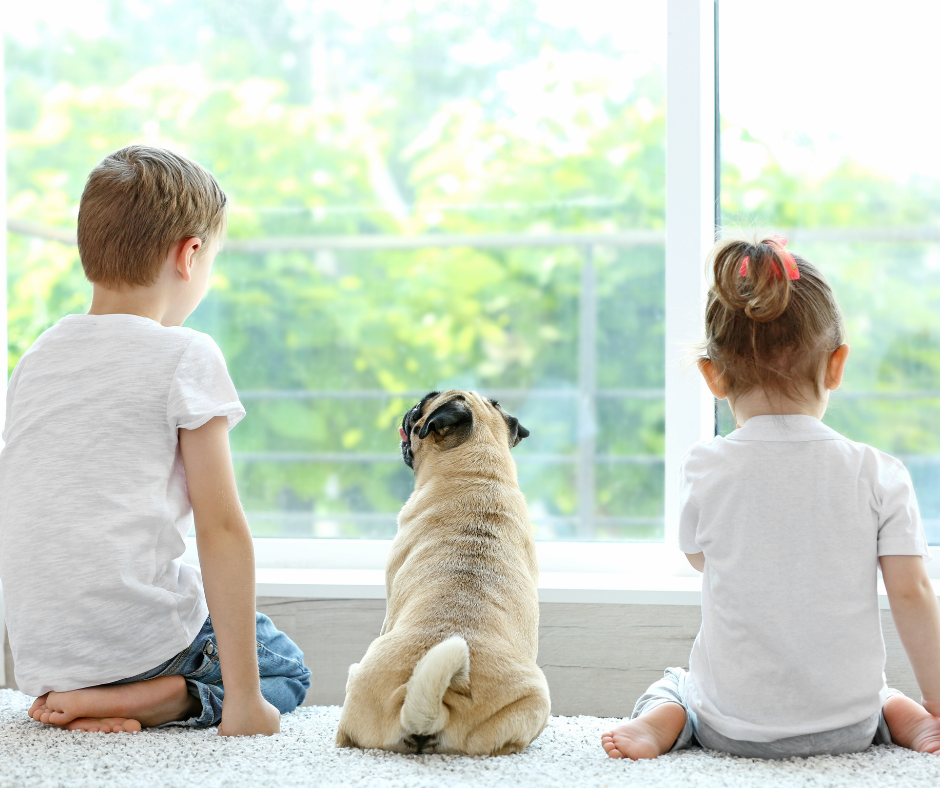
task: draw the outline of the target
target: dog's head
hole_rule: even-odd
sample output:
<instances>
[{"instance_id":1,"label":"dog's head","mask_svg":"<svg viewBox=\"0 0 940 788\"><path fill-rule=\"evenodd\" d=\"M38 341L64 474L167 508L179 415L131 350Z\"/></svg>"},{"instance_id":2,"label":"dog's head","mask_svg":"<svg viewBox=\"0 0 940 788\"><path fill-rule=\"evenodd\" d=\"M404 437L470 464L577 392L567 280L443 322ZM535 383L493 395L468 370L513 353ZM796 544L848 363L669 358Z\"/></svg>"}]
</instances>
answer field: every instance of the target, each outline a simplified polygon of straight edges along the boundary
<instances>
[{"instance_id":1,"label":"dog's head","mask_svg":"<svg viewBox=\"0 0 940 788\"><path fill-rule=\"evenodd\" d=\"M504 411L496 400L484 398L472 391L451 390L443 393L432 391L404 415L399 431L402 455L405 463L414 470L415 449L425 440L432 440L442 451L454 448L468 441L478 428L487 427L492 435L505 434L509 447L513 448L530 433L517 419Z\"/></svg>"}]
</instances>

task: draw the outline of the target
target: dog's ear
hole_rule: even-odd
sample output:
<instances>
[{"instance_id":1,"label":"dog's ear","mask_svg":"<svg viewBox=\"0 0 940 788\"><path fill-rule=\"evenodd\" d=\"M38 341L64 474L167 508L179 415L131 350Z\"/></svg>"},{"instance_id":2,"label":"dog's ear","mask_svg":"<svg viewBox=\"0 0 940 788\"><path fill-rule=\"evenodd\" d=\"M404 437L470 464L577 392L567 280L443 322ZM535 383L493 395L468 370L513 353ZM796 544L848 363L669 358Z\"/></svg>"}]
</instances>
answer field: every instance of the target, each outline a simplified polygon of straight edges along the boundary
<instances>
[{"instance_id":1,"label":"dog's ear","mask_svg":"<svg viewBox=\"0 0 940 788\"><path fill-rule=\"evenodd\" d=\"M463 399L457 398L444 403L429 415L420 429L418 437L423 440L432 431L441 436L458 431L465 431L469 436L469 429L472 425L473 417L471 410Z\"/></svg>"},{"instance_id":2,"label":"dog's ear","mask_svg":"<svg viewBox=\"0 0 940 788\"><path fill-rule=\"evenodd\" d=\"M509 434L509 442L510 448L514 448L524 438L528 437L531 433L522 425L517 418L508 414L503 412L504 417L507 423Z\"/></svg>"}]
</instances>

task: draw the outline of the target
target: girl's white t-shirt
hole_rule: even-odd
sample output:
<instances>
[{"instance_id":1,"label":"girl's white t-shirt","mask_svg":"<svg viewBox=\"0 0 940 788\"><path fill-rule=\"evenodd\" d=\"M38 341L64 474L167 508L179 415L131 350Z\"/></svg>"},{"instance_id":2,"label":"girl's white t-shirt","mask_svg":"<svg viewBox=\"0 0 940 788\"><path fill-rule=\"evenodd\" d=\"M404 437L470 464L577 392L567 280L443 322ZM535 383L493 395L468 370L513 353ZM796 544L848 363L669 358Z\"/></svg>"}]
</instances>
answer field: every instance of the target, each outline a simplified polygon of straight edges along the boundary
<instances>
[{"instance_id":1,"label":"girl's white t-shirt","mask_svg":"<svg viewBox=\"0 0 940 788\"><path fill-rule=\"evenodd\" d=\"M886 698L885 661L877 587L878 557L885 555L929 555L910 476L901 462L869 446L851 441L809 415L755 416L734 432L694 446L685 457L680 472L680 548L687 553L705 553L702 593L702 626L689 659L693 687L689 707L719 734L738 740L763 742L836 729L860 722L879 712Z\"/></svg>"},{"instance_id":2,"label":"girl's white t-shirt","mask_svg":"<svg viewBox=\"0 0 940 788\"><path fill-rule=\"evenodd\" d=\"M227 416L229 429L245 415L219 349L209 336L183 327L165 327L143 316L113 315L69 315L40 336L14 369L8 389L0 466L0 572L17 684L22 692L37 696L51 690L63 691L116 681L156 667L189 646L208 616L199 568L180 562L193 518L178 441L178 429L196 429L215 416Z\"/></svg>"}]
</instances>

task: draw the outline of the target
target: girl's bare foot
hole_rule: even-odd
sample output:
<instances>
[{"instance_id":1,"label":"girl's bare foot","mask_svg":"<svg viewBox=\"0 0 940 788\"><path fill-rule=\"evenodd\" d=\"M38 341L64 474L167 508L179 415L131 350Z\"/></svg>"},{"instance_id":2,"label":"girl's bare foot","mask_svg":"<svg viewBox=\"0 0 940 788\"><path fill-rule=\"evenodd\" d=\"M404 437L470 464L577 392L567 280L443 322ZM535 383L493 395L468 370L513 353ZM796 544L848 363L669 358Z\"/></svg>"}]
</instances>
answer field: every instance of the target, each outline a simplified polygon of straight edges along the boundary
<instances>
[{"instance_id":1,"label":"girl's bare foot","mask_svg":"<svg viewBox=\"0 0 940 788\"><path fill-rule=\"evenodd\" d=\"M654 758L670 750L686 724L686 713L684 708L676 703L668 702L657 706L642 716L628 721L608 733L602 735L602 746L610 758L628 758L633 760Z\"/></svg>"},{"instance_id":2,"label":"girl's bare foot","mask_svg":"<svg viewBox=\"0 0 940 788\"><path fill-rule=\"evenodd\" d=\"M931 714L922 706L906 696L896 695L889 698L882 709L893 741L901 746L920 752L936 754L940 751L940 718Z\"/></svg>"},{"instance_id":3,"label":"girl's bare foot","mask_svg":"<svg viewBox=\"0 0 940 788\"><path fill-rule=\"evenodd\" d=\"M99 686L65 692L51 692L36 699L29 711L29 716L34 720L75 730L110 732L133 731L169 722L186 719L199 713L201 706L199 700L189 695L184 677L176 675L122 685Z\"/></svg>"}]
</instances>

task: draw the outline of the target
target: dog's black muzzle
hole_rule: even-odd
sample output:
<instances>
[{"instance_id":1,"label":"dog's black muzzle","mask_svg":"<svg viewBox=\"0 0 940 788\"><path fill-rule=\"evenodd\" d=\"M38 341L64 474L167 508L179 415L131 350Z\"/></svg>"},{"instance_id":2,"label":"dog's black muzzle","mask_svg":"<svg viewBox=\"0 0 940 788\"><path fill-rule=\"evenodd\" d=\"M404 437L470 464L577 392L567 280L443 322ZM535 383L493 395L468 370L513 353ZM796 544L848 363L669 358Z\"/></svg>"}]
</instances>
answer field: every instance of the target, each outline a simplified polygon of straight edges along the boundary
<instances>
[{"instance_id":1,"label":"dog's black muzzle","mask_svg":"<svg viewBox=\"0 0 940 788\"><path fill-rule=\"evenodd\" d=\"M406 465L408 465L413 470L414 470L412 449L410 441L402 440L400 443L400 447L403 459Z\"/></svg>"}]
</instances>

